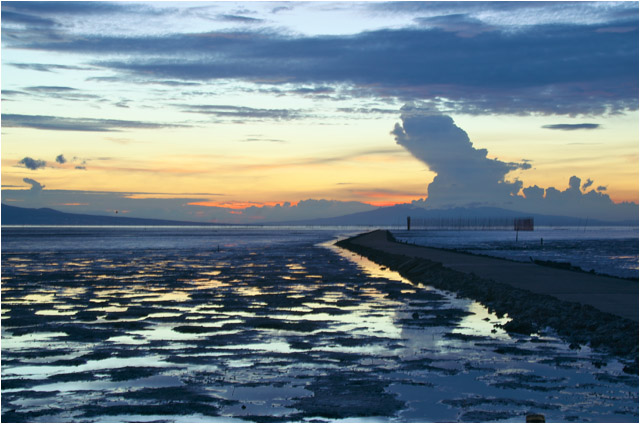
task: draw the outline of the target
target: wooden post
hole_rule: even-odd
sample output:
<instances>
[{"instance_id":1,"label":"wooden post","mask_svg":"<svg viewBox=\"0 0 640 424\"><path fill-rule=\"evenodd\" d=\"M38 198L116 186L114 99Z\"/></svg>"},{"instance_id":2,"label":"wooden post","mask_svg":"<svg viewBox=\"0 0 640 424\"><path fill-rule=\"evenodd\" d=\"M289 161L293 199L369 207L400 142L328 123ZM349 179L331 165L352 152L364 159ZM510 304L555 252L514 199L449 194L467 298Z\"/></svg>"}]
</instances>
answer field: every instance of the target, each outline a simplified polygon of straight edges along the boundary
<instances>
[{"instance_id":1,"label":"wooden post","mask_svg":"<svg viewBox=\"0 0 640 424\"><path fill-rule=\"evenodd\" d=\"M410 216L407 216L407 231L410 231L411 225L411 220Z\"/></svg>"}]
</instances>

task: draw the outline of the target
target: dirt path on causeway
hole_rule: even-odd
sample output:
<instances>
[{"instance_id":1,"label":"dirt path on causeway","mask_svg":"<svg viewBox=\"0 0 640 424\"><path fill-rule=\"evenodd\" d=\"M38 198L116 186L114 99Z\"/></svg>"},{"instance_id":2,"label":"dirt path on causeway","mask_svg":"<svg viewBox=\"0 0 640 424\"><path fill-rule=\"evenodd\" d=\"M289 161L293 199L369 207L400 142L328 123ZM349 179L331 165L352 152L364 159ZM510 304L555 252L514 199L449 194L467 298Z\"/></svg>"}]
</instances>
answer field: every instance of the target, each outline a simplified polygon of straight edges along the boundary
<instances>
[{"instance_id":1,"label":"dirt path on causeway","mask_svg":"<svg viewBox=\"0 0 640 424\"><path fill-rule=\"evenodd\" d=\"M638 282L574 271L541 266L533 263L524 263L433 248L405 244L390 240L387 231L379 230L350 239L351 243L387 253L428 260L440 263L447 268L488 279L540 294L549 295L565 301L579 303L592 306L599 310L638 322Z\"/></svg>"}]
</instances>

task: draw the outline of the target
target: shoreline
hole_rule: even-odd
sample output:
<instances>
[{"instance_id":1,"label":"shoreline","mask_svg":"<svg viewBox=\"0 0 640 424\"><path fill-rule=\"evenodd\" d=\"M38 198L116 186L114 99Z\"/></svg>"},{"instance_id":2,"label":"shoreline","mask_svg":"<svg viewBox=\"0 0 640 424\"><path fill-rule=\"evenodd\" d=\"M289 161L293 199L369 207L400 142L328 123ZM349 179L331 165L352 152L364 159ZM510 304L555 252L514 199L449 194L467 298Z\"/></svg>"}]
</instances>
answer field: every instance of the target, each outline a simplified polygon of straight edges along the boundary
<instances>
[{"instance_id":1,"label":"shoreline","mask_svg":"<svg viewBox=\"0 0 640 424\"><path fill-rule=\"evenodd\" d=\"M507 332L529 335L548 327L552 329L572 346L579 350L579 345L589 345L593 348L626 359L627 365L624 372L638 375L638 332L637 311L635 320L598 309L599 299L596 294L580 294L581 302L566 300L573 298L571 293L566 294L565 299L545 287L534 287L535 291L528 289L519 272L530 272L532 266L545 269L545 276L555 275L559 278L566 278L569 273L597 278L588 274L514 262L524 268L515 267L497 274L502 281L486 277L492 274L488 268L496 264L492 258L404 244L396 241L389 231L378 230L339 241L336 245L366 257L372 261L398 272L404 277L415 283L421 282L439 289L454 292L458 296L472 299L481 303L498 316L508 315L512 320L503 327ZM633 310L632 302L637 310L637 285L634 297L626 296L627 306ZM461 259L457 254L473 258L471 264L454 262ZM549 281L549 287L554 286L554 281Z\"/></svg>"}]
</instances>

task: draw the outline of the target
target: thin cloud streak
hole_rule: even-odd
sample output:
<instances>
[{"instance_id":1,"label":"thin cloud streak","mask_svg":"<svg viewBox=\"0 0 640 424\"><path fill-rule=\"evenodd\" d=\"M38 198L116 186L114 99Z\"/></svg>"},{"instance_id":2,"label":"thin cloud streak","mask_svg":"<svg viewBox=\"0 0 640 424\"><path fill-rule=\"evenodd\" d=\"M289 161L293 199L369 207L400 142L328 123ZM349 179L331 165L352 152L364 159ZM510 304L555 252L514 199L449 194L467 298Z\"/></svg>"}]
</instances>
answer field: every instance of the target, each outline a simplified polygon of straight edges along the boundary
<instances>
[{"instance_id":1,"label":"thin cloud streak","mask_svg":"<svg viewBox=\"0 0 640 424\"><path fill-rule=\"evenodd\" d=\"M581 130L591 130L600 128L600 124L588 123L583 123L579 124L561 124L545 125L541 127L545 129L558 130L568 131Z\"/></svg>"},{"instance_id":2,"label":"thin cloud streak","mask_svg":"<svg viewBox=\"0 0 640 424\"><path fill-rule=\"evenodd\" d=\"M369 156L382 155L386 156L400 154L404 154L401 150L395 149L374 149L370 150L362 150L340 155L320 157L306 158L269 164L261 164L245 165L242 169L262 170L277 169L295 167L301 167L313 165L322 165L347 161L361 158Z\"/></svg>"},{"instance_id":3,"label":"thin cloud streak","mask_svg":"<svg viewBox=\"0 0 640 424\"><path fill-rule=\"evenodd\" d=\"M185 127L185 125L156 123L137 121L118 120L110 119L76 118L69 118L52 116L36 115L8 114L2 114L2 126L9 128L29 128L42 130L65 131L104 132L114 132L131 129L153 129Z\"/></svg>"},{"instance_id":4,"label":"thin cloud streak","mask_svg":"<svg viewBox=\"0 0 640 424\"><path fill-rule=\"evenodd\" d=\"M90 67L74 66L55 64L31 63L9 63L8 65L24 70L31 70L43 72L53 72L62 71L77 70L82 71L95 69Z\"/></svg>"},{"instance_id":5,"label":"thin cloud streak","mask_svg":"<svg viewBox=\"0 0 640 424\"><path fill-rule=\"evenodd\" d=\"M299 119L307 114L299 110L287 109L265 109L227 105L183 105L177 104L176 106L180 108L185 112L209 115L221 118L238 118L242 123L244 119L256 120L288 120Z\"/></svg>"},{"instance_id":6,"label":"thin cloud streak","mask_svg":"<svg viewBox=\"0 0 640 424\"><path fill-rule=\"evenodd\" d=\"M262 23L265 21L262 19L255 18L239 15L226 14L217 15L218 19L229 22L236 22L248 24L257 24Z\"/></svg>"}]
</instances>

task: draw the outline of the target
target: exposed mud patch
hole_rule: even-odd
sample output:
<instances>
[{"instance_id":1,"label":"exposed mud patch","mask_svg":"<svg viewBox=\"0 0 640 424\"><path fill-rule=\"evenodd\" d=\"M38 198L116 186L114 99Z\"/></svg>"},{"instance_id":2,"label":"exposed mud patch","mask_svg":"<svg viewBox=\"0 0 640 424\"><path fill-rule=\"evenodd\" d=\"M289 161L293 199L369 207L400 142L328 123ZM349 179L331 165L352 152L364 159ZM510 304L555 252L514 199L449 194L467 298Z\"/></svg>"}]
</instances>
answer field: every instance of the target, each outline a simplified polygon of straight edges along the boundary
<instances>
[{"instance_id":1,"label":"exposed mud patch","mask_svg":"<svg viewBox=\"0 0 640 424\"><path fill-rule=\"evenodd\" d=\"M334 419L341 419L352 417L392 416L397 411L404 406L403 402L399 401L391 394L385 391L386 383L372 376L368 376L363 373L351 373L347 372L318 377L304 387L313 393L312 396L299 399L293 406L297 409L303 411L303 416L315 416Z\"/></svg>"},{"instance_id":2,"label":"exposed mud patch","mask_svg":"<svg viewBox=\"0 0 640 424\"><path fill-rule=\"evenodd\" d=\"M287 422L345 420L418 422L493 419L521 421L531 409L543 411L549 420L638 421L637 376L624 374L624 363L587 347L572 348L551 331L508 333L502 326L509 321L474 302L422 284L413 284L395 272L323 242L334 237L321 232L228 231L131 229L123 230L87 229L43 232L27 241L18 232L14 241L2 230L2 421L33 422L134 421L138 422L233 421Z\"/></svg>"}]
</instances>

